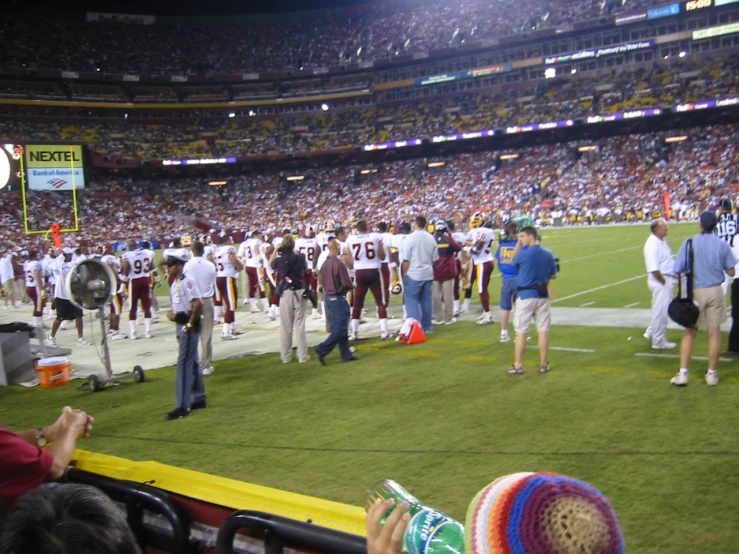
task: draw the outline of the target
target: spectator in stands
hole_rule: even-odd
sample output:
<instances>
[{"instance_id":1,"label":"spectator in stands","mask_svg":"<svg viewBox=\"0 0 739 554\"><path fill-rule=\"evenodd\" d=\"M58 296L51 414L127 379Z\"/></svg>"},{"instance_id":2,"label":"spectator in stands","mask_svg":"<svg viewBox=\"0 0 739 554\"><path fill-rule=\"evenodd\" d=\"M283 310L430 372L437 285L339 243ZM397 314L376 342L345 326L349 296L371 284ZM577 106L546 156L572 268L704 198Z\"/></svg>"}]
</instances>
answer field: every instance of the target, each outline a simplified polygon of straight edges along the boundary
<instances>
[{"instance_id":1,"label":"spectator in stands","mask_svg":"<svg viewBox=\"0 0 739 554\"><path fill-rule=\"evenodd\" d=\"M53 483L42 486L28 493L20 499L6 518L0 531L0 551L4 554L60 554L64 553L85 554L141 554L137 542L127 522L125 513L100 491L87 485Z\"/></svg>"},{"instance_id":2,"label":"spectator in stands","mask_svg":"<svg viewBox=\"0 0 739 554\"><path fill-rule=\"evenodd\" d=\"M94 419L81 411L65 407L56 422L51 425L17 433L13 433L0 426L0 493L0 517L4 514L17 498L49 479L58 479L62 477L73 455L77 440L90 436Z\"/></svg>"}]
</instances>

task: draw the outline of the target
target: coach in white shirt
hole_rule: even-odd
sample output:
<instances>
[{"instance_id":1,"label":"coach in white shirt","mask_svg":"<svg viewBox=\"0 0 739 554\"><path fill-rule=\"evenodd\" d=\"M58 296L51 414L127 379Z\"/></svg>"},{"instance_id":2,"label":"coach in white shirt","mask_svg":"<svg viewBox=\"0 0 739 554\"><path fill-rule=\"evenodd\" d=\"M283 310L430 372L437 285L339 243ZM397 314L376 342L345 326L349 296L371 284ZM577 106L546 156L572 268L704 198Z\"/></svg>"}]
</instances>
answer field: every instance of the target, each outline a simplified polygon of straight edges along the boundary
<instances>
[{"instance_id":1,"label":"coach in white shirt","mask_svg":"<svg viewBox=\"0 0 739 554\"><path fill-rule=\"evenodd\" d=\"M663 219L655 219L651 225L651 233L644 247L644 253L646 268L648 274L648 286L652 294L652 319L649 327L643 336L652 342L652 348L659 350L675 349L677 345L667 341L666 336L668 317L667 310L673 296L674 276L672 270L674 264L671 249L665 239L668 233L668 223Z\"/></svg>"},{"instance_id":2,"label":"coach in white shirt","mask_svg":"<svg viewBox=\"0 0 739 554\"><path fill-rule=\"evenodd\" d=\"M198 289L201 293L202 311L200 339L201 346L200 363L203 375L209 375L213 373L212 358L213 354L212 345L212 337L214 325L213 319L214 309L213 297L215 293L216 279L216 269L214 264L203 257L205 248L202 242L197 241L192 244L192 251L193 257L184 266L183 273L196 282Z\"/></svg>"}]
</instances>

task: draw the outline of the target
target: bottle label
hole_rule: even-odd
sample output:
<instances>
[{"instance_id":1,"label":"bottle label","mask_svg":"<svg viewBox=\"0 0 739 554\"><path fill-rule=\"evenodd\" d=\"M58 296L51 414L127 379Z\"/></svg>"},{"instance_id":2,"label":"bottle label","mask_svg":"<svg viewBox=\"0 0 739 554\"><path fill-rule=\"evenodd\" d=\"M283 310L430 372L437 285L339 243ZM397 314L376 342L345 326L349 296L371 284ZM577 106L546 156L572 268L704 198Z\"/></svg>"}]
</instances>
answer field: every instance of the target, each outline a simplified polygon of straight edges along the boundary
<instances>
[{"instance_id":1,"label":"bottle label","mask_svg":"<svg viewBox=\"0 0 739 554\"><path fill-rule=\"evenodd\" d=\"M411 520L405 534L405 550L411 554L428 554L429 548L433 539L438 533L441 528L449 522L448 517L438 512L427 508L422 510L415 515Z\"/></svg>"}]
</instances>

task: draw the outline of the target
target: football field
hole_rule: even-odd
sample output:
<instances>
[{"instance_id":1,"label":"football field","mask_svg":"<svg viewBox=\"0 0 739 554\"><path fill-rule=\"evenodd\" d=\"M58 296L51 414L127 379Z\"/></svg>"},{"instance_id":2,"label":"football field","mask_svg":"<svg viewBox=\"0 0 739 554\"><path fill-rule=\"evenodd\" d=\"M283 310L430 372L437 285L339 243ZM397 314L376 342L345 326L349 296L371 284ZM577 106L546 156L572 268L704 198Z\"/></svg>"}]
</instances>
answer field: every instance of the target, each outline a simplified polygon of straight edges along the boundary
<instances>
[{"instance_id":1,"label":"football field","mask_svg":"<svg viewBox=\"0 0 739 554\"><path fill-rule=\"evenodd\" d=\"M719 386L710 388L701 381L706 361L693 361L690 386L680 390L668 384L677 367L675 352L655 353L641 336L643 328L627 326L650 305L642 252L649 226L636 226L543 230L543 244L560 257L562 273L553 283L555 308L580 308L581 319L551 329L551 373L539 376L537 350L528 348L525 359L526 374L516 377L505 374L512 361L512 344L499 344L499 325L475 326L480 304L473 302L473 313L454 326L437 327L427 343L410 346L370 339L355 343L360 361L342 365L333 353L323 368L314 357L309 363L283 365L275 353L216 362L216 373L206 378L209 407L179 421L165 422L162 416L173 407L175 374L171 367L147 372L147 382L90 394L71 386L53 390L0 388L0 423L12 429L30 428L54 419L64 404L84 409L96 417L93 436L80 445L86 449L141 460L151 460L353 504L362 504L366 487L383 478L395 479L426 503L463 520L468 503L480 489L499 476L519 471L547 471L567 474L591 482L610 499L621 521L629 553L703 554L736 552L739 544L739 361L721 361ZM696 223L672 225L668 240L675 254L682 240L698 231ZM695 357L706 356L705 333L696 342ZM494 277L490 296L497 305L500 280ZM682 332L670 329L668 339L677 343ZM243 348L249 351L247 327Z\"/></svg>"}]
</instances>

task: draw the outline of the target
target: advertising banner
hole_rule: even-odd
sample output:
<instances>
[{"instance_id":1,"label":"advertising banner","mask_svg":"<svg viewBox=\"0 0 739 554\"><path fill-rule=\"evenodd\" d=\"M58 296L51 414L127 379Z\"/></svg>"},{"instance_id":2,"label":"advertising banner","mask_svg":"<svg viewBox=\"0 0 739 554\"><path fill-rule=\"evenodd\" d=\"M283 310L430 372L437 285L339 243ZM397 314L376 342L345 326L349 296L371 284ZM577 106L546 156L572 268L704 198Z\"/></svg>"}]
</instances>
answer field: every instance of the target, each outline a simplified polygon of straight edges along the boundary
<instances>
[{"instance_id":1,"label":"advertising banner","mask_svg":"<svg viewBox=\"0 0 739 554\"><path fill-rule=\"evenodd\" d=\"M26 179L29 190L62 191L76 189L81 189L85 187L83 152L81 145L26 145L25 149L26 169Z\"/></svg>"},{"instance_id":2,"label":"advertising banner","mask_svg":"<svg viewBox=\"0 0 739 554\"><path fill-rule=\"evenodd\" d=\"M680 3L674 3L667 5L661 6L647 10L647 18L650 20L678 15L680 12Z\"/></svg>"}]
</instances>

